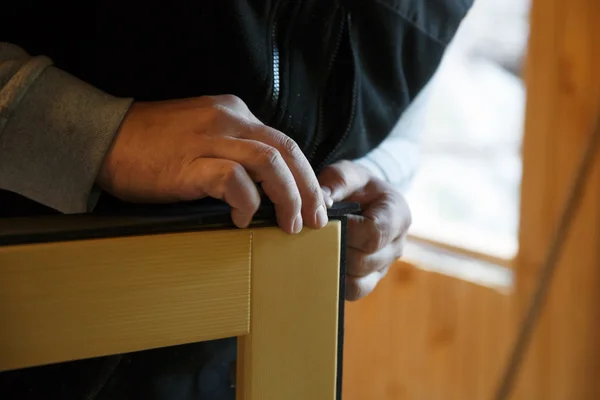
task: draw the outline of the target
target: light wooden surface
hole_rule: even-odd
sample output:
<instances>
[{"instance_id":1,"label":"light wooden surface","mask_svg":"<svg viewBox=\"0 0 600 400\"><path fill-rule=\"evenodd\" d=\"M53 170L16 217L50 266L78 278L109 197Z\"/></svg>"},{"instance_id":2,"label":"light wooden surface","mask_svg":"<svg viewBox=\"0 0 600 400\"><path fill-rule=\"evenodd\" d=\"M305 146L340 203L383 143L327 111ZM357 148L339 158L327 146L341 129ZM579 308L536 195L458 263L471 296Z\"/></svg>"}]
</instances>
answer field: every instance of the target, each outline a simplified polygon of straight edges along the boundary
<instances>
[{"instance_id":1,"label":"light wooden surface","mask_svg":"<svg viewBox=\"0 0 600 400\"><path fill-rule=\"evenodd\" d=\"M338 293L341 227L339 221L331 221L328 226L320 230L305 229L298 236L290 236L275 228L258 229L254 231L252 250L252 294L250 334L239 339L238 368L238 400L335 400L337 348Z\"/></svg>"},{"instance_id":2,"label":"light wooden surface","mask_svg":"<svg viewBox=\"0 0 600 400\"><path fill-rule=\"evenodd\" d=\"M363 300L347 304L344 370L344 400L487 400L495 387L507 350L510 329L510 297L492 289L447 276L421 270L404 263L396 263L373 293Z\"/></svg>"},{"instance_id":3,"label":"light wooden surface","mask_svg":"<svg viewBox=\"0 0 600 400\"><path fill-rule=\"evenodd\" d=\"M532 11L532 28L527 69L528 103L524 144L524 162L520 242L520 254L517 261L516 315L523 313L537 277L538 269L548 249L549 238L555 227L584 147L587 143L593 123L600 110L600 2L596 0L534 0ZM543 317L539 324L525 365L521 372L515 399L532 400L587 400L600 399L600 164L597 159L595 171L587 188L583 203L569 236L554 281Z\"/></svg>"},{"instance_id":4,"label":"light wooden surface","mask_svg":"<svg viewBox=\"0 0 600 400\"><path fill-rule=\"evenodd\" d=\"M188 233L16 246L0 247L0 370L153 348L245 334L249 328L249 306L251 230Z\"/></svg>"}]
</instances>

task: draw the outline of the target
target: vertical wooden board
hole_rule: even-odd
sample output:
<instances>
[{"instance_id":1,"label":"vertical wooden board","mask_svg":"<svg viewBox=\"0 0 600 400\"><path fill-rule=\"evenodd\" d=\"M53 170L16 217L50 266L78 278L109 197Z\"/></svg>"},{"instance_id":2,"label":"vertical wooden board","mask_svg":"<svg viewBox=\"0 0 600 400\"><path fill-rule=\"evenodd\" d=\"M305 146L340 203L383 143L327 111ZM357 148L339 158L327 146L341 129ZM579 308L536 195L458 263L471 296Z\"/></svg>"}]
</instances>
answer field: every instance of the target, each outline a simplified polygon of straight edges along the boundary
<instances>
[{"instance_id":1,"label":"vertical wooden board","mask_svg":"<svg viewBox=\"0 0 600 400\"><path fill-rule=\"evenodd\" d=\"M474 400L487 399L495 388L500 370L506 357L507 345L511 328L509 314L510 299L508 295L452 277L418 269L400 261L392 267L388 275L366 299L348 305L347 314L344 390L344 400Z\"/></svg>"},{"instance_id":2,"label":"vertical wooden board","mask_svg":"<svg viewBox=\"0 0 600 400\"><path fill-rule=\"evenodd\" d=\"M457 313L458 309L457 284L448 284L446 277L430 273L427 277L428 283L428 300L425 304L429 303L426 308L427 316L427 329L426 334L429 356L428 358L432 381L430 399L445 399L454 400L456 377L456 373L459 368L453 356L453 350L456 345L457 329Z\"/></svg>"},{"instance_id":3,"label":"vertical wooden board","mask_svg":"<svg viewBox=\"0 0 600 400\"><path fill-rule=\"evenodd\" d=\"M410 320L409 316L414 314L405 306L397 306L412 301L413 276L410 269L396 263L389 271L387 276L370 295L360 301L348 303L346 309L346 315L344 371L344 400L392 399L407 400L414 398L410 391L415 386L409 383L415 379L412 365L409 361L414 344L410 339L417 326L412 326L407 329L406 322Z\"/></svg>"},{"instance_id":4,"label":"vertical wooden board","mask_svg":"<svg viewBox=\"0 0 600 400\"><path fill-rule=\"evenodd\" d=\"M476 302L472 302L468 301L470 295L481 296L480 288L466 282L461 282L457 289L457 298L458 304L456 328L457 332L456 337L456 344L454 352L454 356L457 364L457 378L454 384L456 388L455 399L476 399L478 390L481 384L481 373L474 376L470 373L474 368L478 368L482 367L478 363L477 353L480 347L481 335L482 331L476 319L472 316L481 315L481 311L480 307L484 301Z\"/></svg>"},{"instance_id":5,"label":"vertical wooden board","mask_svg":"<svg viewBox=\"0 0 600 400\"><path fill-rule=\"evenodd\" d=\"M371 396L378 399L386 399L392 397L402 399L404 388L403 375L399 376L397 380L392 383L392 387L388 387L388 374L393 361L387 357L397 357L397 343L403 340L402 336L398 336L398 342L392 340L393 332L393 320L389 318L394 315L393 306L389 300L389 278L395 274L395 268L390 268L387 279L381 282L374 292L361 301L347 303L346 310L345 347L344 368L344 400L358 400L367 398ZM396 320L402 320L401 314L395 314ZM385 326L389 328L384 330L378 329ZM392 394L388 395L388 389Z\"/></svg>"},{"instance_id":6,"label":"vertical wooden board","mask_svg":"<svg viewBox=\"0 0 600 400\"><path fill-rule=\"evenodd\" d=\"M251 231L231 230L114 238L0 247L0 348L0 370L80 359L235 336L249 332L250 247Z\"/></svg>"},{"instance_id":7,"label":"vertical wooden board","mask_svg":"<svg viewBox=\"0 0 600 400\"><path fill-rule=\"evenodd\" d=\"M481 308L478 309L475 326L478 330L481 346L477 352L478 362L474 368L480 382L477 395L474 399L489 399L496 389L500 378L502 369L505 365L508 355L510 341L513 336L514 328L514 322L511 314L512 294L501 293L485 288L478 288L478 294L469 300L480 304Z\"/></svg>"},{"instance_id":8,"label":"vertical wooden board","mask_svg":"<svg viewBox=\"0 0 600 400\"><path fill-rule=\"evenodd\" d=\"M375 327L369 327L372 331L371 337L376 337L383 332L390 331L389 346L380 350L392 353L394 364L388 367L384 366L379 367L387 372L386 378L390 382L399 381L403 400L426 398L430 389L431 376L427 366L427 358L422 356L427 352L427 321L428 315L426 311L428 295L427 286L427 275L422 273L411 265L399 262L394 267L389 275L380 285L382 290L386 292L386 299L390 304L390 313L387 320ZM371 340L371 346L382 346L379 341ZM373 304L373 312L377 312L380 304ZM365 364L361 367L368 370L371 365ZM385 399L395 399L389 393ZM367 395L362 399L369 399L367 390Z\"/></svg>"},{"instance_id":9,"label":"vertical wooden board","mask_svg":"<svg viewBox=\"0 0 600 400\"><path fill-rule=\"evenodd\" d=\"M520 250L517 262L517 283L514 310L518 323L526 308L549 244L549 237L556 227L563 204L569 192L583 149L587 145L590 132L600 110L600 35L598 31L600 16L600 2L593 0L535 0L533 4L527 73L528 101L525 132L520 239ZM598 164L588 184L582 205L570 232L546 305L519 377L515 398L531 400L574 399L600 399L600 383L597 378L600 371L600 321L598 309L600 284L600 166Z\"/></svg>"},{"instance_id":10,"label":"vertical wooden board","mask_svg":"<svg viewBox=\"0 0 600 400\"><path fill-rule=\"evenodd\" d=\"M250 334L239 338L238 363L238 400L334 400L336 396L337 350L340 262L341 225L339 221L333 221L321 230L304 229L299 235L287 235L277 228L256 229L253 236L252 253L251 319Z\"/></svg>"}]
</instances>

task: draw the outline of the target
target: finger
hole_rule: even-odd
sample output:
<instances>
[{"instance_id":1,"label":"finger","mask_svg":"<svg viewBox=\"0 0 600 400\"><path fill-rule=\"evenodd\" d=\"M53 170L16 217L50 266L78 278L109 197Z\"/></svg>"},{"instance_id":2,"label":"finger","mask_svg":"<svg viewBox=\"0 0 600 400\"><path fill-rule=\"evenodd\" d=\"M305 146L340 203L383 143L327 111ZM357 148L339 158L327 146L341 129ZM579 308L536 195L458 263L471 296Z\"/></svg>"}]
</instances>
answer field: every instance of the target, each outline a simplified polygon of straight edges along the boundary
<instances>
[{"instance_id":1,"label":"finger","mask_svg":"<svg viewBox=\"0 0 600 400\"><path fill-rule=\"evenodd\" d=\"M181 178L178 183L179 191L183 190L182 200L194 200L208 196L223 200L232 207L231 216L235 225L241 228L247 227L250 223L260 204L260 197L255 184L242 165L233 161L224 159L198 158L183 169L181 173Z\"/></svg>"},{"instance_id":2,"label":"finger","mask_svg":"<svg viewBox=\"0 0 600 400\"><path fill-rule=\"evenodd\" d=\"M326 225L328 221L326 206L321 188L313 170L310 164L301 150L292 139L277 130L261 125L254 124L250 130L242 134L242 138L258 141L262 142L277 149L293 176L301 198L302 216L306 225L313 228L320 228Z\"/></svg>"},{"instance_id":3,"label":"finger","mask_svg":"<svg viewBox=\"0 0 600 400\"><path fill-rule=\"evenodd\" d=\"M394 263L397 259L401 257L403 248L404 240L402 236L376 253L369 254L353 248L348 248L348 275L359 278L364 277L372 273L383 269Z\"/></svg>"},{"instance_id":4,"label":"finger","mask_svg":"<svg viewBox=\"0 0 600 400\"><path fill-rule=\"evenodd\" d=\"M396 191L375 187L385 183L370 182L365 189L350 197L348 201L358 201L366 205L361 216L352 215L348 216L348 245L367 253L374 253L383 248L399 237L405 234L411 224L411 215L407 204L403 197Z\"/></svg>"},{"instance_id":5,"label":"finger","mask_svg":"<svg viewBox=\"0 0 600 400\"><path fill-rule=\"evenodd\" d=\"M350 161L342 161L325 168L319 175L319 182L324 191L329 194L333 201L341 201L345 199L353 193L361 189L369 182L370 178L369 174L361 167Z\"/></svg>"},{"instance_id":6,"label":"finger","mask_svg":"<svg viewBox=\"0 0 600 400\"><path fill-rule=\"evenodd\" d=\"M261 142L229 137L217 137L204 141L205 145L201 155L207 157L228 159L242 165L248 172L253 181L261 183L263 190L275 206L278 224L284 230L289 233L298 233L302 228L301 201L299 191L292 173L277 149Z\"/></svg>"},{"instance_id":7,"label":"finger","mask_svg":"<svg viewBox=\"0 0 600 400\"><path fill-rule=\"evenodd\" d=\"M329 192L323 191L323 196L326 206L329 208L333 206L334 202L330 196Z\"/></svg>"},{"instance_id":8,"label":"finger","mask_svg":"<svg viewBox=\"0 0 600 400\"><path fill-rule=\"evenodd\" d=\"M346 299L349 301L355 301L361 299L372 292L380 281L387 273L389 266L364 277L358 277L346 276Z\"/></svg>"}]
</instances>

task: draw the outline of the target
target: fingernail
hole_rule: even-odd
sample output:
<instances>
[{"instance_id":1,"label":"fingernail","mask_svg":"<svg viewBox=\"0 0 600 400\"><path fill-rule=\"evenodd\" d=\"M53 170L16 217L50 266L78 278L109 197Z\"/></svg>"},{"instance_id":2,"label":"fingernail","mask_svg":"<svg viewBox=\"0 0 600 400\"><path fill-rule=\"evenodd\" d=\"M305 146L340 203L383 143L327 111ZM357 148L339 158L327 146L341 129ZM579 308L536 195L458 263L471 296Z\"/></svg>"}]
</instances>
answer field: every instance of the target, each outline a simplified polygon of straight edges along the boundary
<instances>
[{"instance_id":1,"label":"fingernail","mask_svg":"<svg viewBox=\"0 0 600 400\"><path fill-rule=\"evenodd\" d=\"M301 232L303 225L302 215L298 214L294 221L292 229L293 233L296 234Z\"/></svg>"},{"instance_id":2,"label":"fingernail","mask_svg":"<svg viewBox=\"0 0 600 400\"><path fill-rule=\"evenodd\" d=\"M331 197L331 191L328 187L322 186L324 187L321 187L322 192L327 196Z\"/></svg>"},{"instance_id":3,"label":"fingernail","mask_svg":"<svg viewBox=\"0 0 600 400\"><path fill-rule=\"evenodd\" d=\"M334 203L330 196L324 196L324 200L328 208L332 207L333 203Z\"/></svg>"},{"instance_id":4,"label":"fingernail","mask_svg":"<svg viewBox=\"0 0 600 400\"><path fill-rule=\"evenodd\" d=\"M321 205L317 208L316 213L316 222L318 227L321 228L325 226L327 224L328 220L327 213L323 205Z\"/></svg>"}]
</instances>

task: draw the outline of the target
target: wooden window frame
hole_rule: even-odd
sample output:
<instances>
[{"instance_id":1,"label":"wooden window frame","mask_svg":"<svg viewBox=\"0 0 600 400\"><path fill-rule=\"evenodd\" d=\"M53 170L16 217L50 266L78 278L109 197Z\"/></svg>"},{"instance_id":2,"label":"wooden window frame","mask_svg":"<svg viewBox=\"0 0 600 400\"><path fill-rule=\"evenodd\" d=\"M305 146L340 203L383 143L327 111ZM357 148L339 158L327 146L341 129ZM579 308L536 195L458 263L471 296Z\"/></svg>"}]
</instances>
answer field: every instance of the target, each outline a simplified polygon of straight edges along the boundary
<instances>
[{"instance_id":1,"label":"wooden window frame","mask_svg":"<svg viewBox=\"0 0 600 400\"><path fill-rule=\"evenodd\" d=\"M260 227L243 230L233 229L85 239L0 246L0 319L4 328L0 332L0 371L229 337L238 337L237 399L243 400L284 399L339 400L341 393L341 334L343 326L343 252L345 217L339 217L320 230L305 229L298 235L289 235L274 227Z\"/></svg>"}]
</instances>

